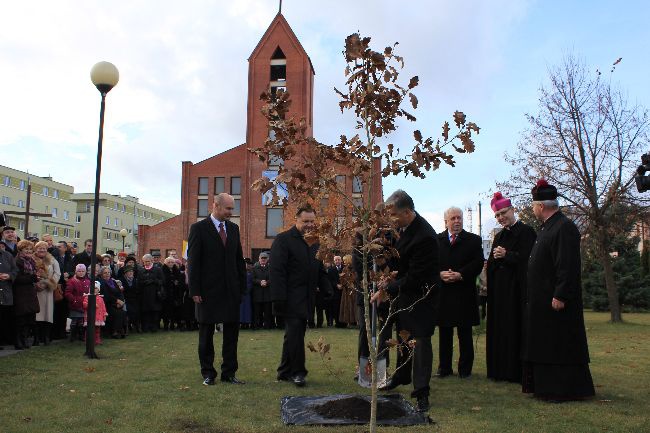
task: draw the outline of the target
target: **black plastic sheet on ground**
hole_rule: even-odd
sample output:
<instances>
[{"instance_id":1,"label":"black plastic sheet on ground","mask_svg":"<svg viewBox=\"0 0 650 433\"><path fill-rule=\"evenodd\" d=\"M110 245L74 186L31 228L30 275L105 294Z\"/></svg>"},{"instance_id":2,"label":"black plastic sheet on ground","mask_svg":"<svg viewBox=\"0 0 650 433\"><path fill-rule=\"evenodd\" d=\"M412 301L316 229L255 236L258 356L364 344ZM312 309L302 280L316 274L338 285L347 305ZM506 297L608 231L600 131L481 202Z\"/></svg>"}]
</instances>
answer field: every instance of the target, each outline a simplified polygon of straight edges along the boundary
<instances>
[{"instance_id":1,"label":"black plastic sheet on ground","mask_svg":"<svg viewBox=\"0 0 650 433\"><path fill-rule=\"evenodd\" d=\"M336 400L352 398L360 398L370 402L371 398L369 395L360 395L338 394L340 395L316 396L286 396L281 399L281 417L284 424L291 425L356 425L367 424L368 422L357 419L341 417L326 417L315 411L318 407ZM402 416L389 419L378 419L376 424L386 426L402 426L428 424L433 422L426 413L417 412L413 406L399 394L378 395L378 404L387 403L394 405L403 412Z\"/></svg>"}]
</instances>

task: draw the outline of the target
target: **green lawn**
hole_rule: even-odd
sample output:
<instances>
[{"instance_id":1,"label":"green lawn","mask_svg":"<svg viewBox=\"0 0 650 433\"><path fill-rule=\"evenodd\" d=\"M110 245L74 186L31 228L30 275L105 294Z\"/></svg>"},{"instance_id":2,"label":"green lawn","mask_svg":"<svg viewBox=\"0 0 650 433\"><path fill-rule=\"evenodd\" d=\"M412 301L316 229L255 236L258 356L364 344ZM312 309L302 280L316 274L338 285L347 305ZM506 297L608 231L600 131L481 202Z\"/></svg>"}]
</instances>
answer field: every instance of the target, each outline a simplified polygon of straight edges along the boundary
<instances>
[{"instance_id":1,"label":"green lawn","mask_svg":"<svg viewBox=\"0 0 650 433\"><path fill-rule=\"evenodd\" d=\"M328 366L335 374L330 373L317 354L308 353L308 386L299 390L289 383L275 382L275 372L280 356L282 333L278 331L242 331L240 335L238 377L248 382L244 387L219 383L212 387L202 387L196 351L197 333L160 333L153 335L133 335L124 340L110 340L98 348L99 360L85 360L81 343L72 344L67 342L32 349L0 359L0 432L182 432L193 433L282 432L333 432L333 427L287 427L280 422L279 398L289 395L324 395L336 393L358 393L364 391L352 382L356 360L356 334L355 330L327 329L308 331L306 340L316 341L321 336L332 345L332 358ZM492 383L485 378L484 352L485 336L479 337L473 378L462 381L458 378L432 379L431 416L437 423L429 426L380 429L386 432L606 432L650 432L650 315L627 313L624 324L610 325L607 313L586 313L591 360L591 369L597 389L597 398L588 402L556 404L539 402L521 393L517 385ZM335 427L335 432L362 432L364 427ZM410 387L396 388L408 398ZM433 337L435 354L437 350L437 337ZM218 335L214 342L221 347Z\"/></svg>"}]
</instances>

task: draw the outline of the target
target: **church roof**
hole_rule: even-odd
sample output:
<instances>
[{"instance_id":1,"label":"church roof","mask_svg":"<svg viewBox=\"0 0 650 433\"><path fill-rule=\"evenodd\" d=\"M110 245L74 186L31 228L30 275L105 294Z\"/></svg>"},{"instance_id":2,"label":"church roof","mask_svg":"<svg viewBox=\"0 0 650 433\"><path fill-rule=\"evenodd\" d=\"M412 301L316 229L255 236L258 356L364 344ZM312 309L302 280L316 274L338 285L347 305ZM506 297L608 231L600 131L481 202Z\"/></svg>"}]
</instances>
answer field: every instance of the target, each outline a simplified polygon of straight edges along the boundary
<instances>
[{"instance_id":1,"label":"church roof","mask_svg":"<svg viewBox=\"0 0 650 433\"><path fill-rule=\"evenodd\" d=\"M257 56L259 52L269 39L271 34L280 28L284 29L290 40L290 41L309 61L311 72L315 75L313 65L309 56L295 34L282 14L283 13L278 13L273 20L249 57L248 60L249 61Z\"/></svg>"}]
</instances>

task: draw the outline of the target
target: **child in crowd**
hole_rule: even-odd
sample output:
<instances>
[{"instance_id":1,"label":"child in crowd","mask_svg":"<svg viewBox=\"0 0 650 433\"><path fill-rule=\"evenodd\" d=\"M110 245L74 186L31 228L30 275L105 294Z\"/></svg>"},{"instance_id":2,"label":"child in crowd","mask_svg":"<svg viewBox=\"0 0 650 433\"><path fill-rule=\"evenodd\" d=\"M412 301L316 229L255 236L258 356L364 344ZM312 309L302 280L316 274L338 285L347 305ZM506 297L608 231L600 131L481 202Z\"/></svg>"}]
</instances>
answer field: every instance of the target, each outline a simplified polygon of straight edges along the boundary
<instances>
[{"instance_id":1,"label":"child in crowd","mask_svg":"<svg viewBox=\"0 0 650 433\"><path fill-rule=\"evenodd\" d=\"M71 319L70 330L70 341L80 340L84 340L84 294L89 293L90 287L90 280L87 276L86 266L83 264L78 264L75 269L75 273L73 277L67 280L67 284L65 292L65 297L68 301L69 313L69 318Z\"/></svg>"},{"instance_id":2,"label":"child in crowd","mask_svg":"<svg viewBox=\"0 0 650 433\"><path fill-rule=\"evenodd\" d=\"M107 310L102 295L100 295L100 283L97 281L95 284L95 291L94 289L96 303L95 318L95 345L102 345L101 334L101 329L105 324L106 317L108 316ZM84 318L84 326L87 326L88 320L87 314L88 304L88 297L86 293L83 300Z\"/></svg>"}]
</instances>

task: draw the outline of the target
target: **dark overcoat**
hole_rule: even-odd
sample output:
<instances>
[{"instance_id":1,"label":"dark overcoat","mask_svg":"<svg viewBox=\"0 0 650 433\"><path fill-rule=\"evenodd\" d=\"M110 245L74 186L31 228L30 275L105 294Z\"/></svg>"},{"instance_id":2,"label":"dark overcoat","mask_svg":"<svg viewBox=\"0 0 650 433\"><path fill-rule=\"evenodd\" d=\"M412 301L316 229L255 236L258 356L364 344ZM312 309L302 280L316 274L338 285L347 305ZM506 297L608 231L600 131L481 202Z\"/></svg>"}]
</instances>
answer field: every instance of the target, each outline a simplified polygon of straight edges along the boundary
<instances>
[{"instance_id":1,"label":"dark overcoat","mask_svg":"<svg viewBox=\"0 0 650 433\"><path fill-rule=\"evenodd\" d=\"M270 275L270 267L268 263L263 268L258 261L254 266L252 270L252 302L271 302ZM261 281L266 280L268 284L264 287L261 286Z\"/></svg>"},{"instance_id":2,"label":"dark overcoat","mask_svg":"<svg viewBox=\"0 0 650 433\"><path fill-rule=\"evenodd\" d=\"M210 215L203 220L193 224L190 229L188 240L188 258L189 286L190 296L202 296L202 303L196 305L196 317L198 322L207 324L216 323L238 323L241 298L247 292L246 277L246 271L240 239L240 234L238 225L229 221L225 223L227 238L225 247Z\"/></svg>"},{"instance_id":3,"label":"dark overcoat","mask_svg":"<svg viewBox=\"0 0 650 433\"><path fill-rule=\"evenodd\" d=\"M316 256L319 246L318 244L308 245L299 231L294 227L277 235L272 245L270 263L271 301L286 301L285 317L291 317L305 319L312 317L314 308L317 288L324 293L331 294L331 288L324 265Z\"/></svg>"},{"instance_id":4,"label":"dark overcoat","mask_svg":"<svg viewBox=\"0 0 650 433\"><path fill-rule=\"evenodd\" d=\"M490 253L487 266L487 298L486 353L487 377L499 380L520 381L522 376L521 361L522 322L526 295L528 259L536 237L534 229L519 220L509 228L502 229L494 238L491 251L500 246L506 249L506 255L502 258L497 259Z\"/></svg>"},{"instance_id":5,"label":"dark overcoat","mask_svg":"<svg viewBox=\"0 0 650 433\"><path fill-rule=\"evenodd\" d=\"M398 317L400 328L409 331L413 337L423 337L430 336L434 333L439 291L439 269L438 244L435 231L423 217L417 214L413 221L400 236L395 245L400 257L391 267L391 271L397 271L396 279L386 288L392 298L398 297L392 307L392 311L405 310L399 313Z\"/></svg>"},{"instance_id":6,"label":"dark overcoat","mask_svg":"<svg viewBox=\"0 0 650 433\"><path fill-rule=\"evenodd\" d=\"M479 325L480 322L477 301L476 279L482 270L484 261L482 241L478 235L462 230L457 236L454 245L450 244L448 229L438 235L440 257L440 271L451 270L462 274L462 280L450 283L441 282L440 299L440 307L438 325L445 327L462 327Z\"/></svg>"},{"instance_id":7,"label":"dark overcoat","mask_svg":"<svg viewBox=\"0 0 650 433\"><path fill-rule=\"evenodd\" d=\"M580 234L575 224L559 211L542 224L531 252L528 265L527 303L525 310L523 359L530 362L548 364L585 364L589 362L588 345L584 326L581 277ZM564 309L556 311L551 308L553 297L566 303Z\"/></svg>"},{"instance_id":8,"label":"dark overcoat","mask_svg":"<svg viewBox=\"0 0 650 433\"><path fill-rule=\"evenodd\" d=\"M160 295L164 293L163 286L164 278L161 267L156 266L152 266L150 270L140 266L138 271L137 286L137 290L140 295L140 308L142 312L162 311L162 301Z\"/></svg>"},{"instance_id":9,"label":"dark overcoat","mask_svg":"<svg viewBox=\"0 0 650 433\"><path fill-rule=\"evenodd\" d=\"M0 250L0 273L7 274L9 275L9 279L0 281L0 306L9 306L13 305L13 295L12 284L18 273L18 269L16 265L15 260L12 254L4 250Z\"/></svg>"},{"instance_id":10,"label":"dark overcoat","mask_svg":"<svg viewBox=\"0 0 650 433\"><path fill-rule=\"evenodd\" d=\"M38 279L35 272L27 271L24 265L23 259L18 255L16 259L16 264L18 271L13 282L13 298L14 312L15 316L21 316L39 313L40 308L37 296L37 290L35 284Z\"/></svg>"}]
</instances>

